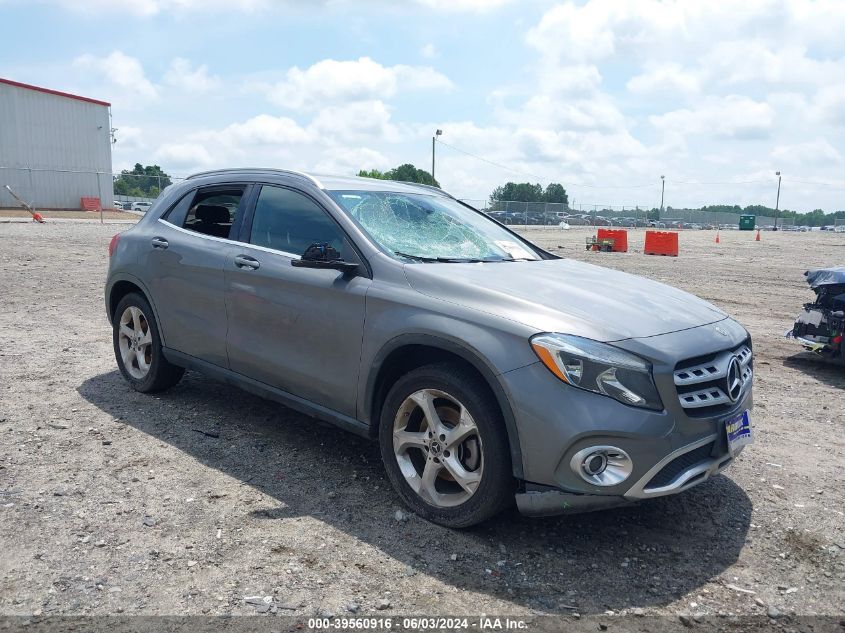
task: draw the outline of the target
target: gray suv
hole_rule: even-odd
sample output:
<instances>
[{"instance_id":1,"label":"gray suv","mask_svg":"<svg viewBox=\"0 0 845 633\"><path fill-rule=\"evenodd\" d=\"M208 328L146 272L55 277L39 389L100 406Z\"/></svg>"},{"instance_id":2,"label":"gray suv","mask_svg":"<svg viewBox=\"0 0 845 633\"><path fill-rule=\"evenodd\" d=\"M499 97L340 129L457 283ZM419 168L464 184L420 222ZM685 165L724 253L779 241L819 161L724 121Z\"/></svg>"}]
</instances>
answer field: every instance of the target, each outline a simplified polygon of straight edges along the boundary
<instances>
[{"instance_id":1,"label":"gray suv","mask_svg":"<svg viewBox=\"0 0 845 633\"><path fill-rule=\"evenodd\" d=\"M168 187L136 226L112 238L105 299L118 367L131 386L144 393L171 388L189 367L379 442L387 474L401 499L418 515L447 526L466 527L489 518L514 501L525 515L542 515L598 509L681 492L722 471L751 440L752 348L748 331L713 305L664 284L552 255L437 188L396 182L259 169L207 172Z\"/></svg>"}]
</instances>

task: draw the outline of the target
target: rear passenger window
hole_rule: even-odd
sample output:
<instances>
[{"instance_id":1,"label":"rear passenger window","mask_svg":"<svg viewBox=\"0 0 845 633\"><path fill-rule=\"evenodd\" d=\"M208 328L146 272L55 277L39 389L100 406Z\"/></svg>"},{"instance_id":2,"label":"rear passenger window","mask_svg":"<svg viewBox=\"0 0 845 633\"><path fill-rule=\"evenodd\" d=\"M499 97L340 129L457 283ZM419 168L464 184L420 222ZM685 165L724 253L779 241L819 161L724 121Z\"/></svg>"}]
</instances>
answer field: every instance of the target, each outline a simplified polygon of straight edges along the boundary
<instances>
[{"instance_id":1,"label":"rear passenger window","mask_svg":"<svg viewBox=\"0 0 845 633\"><path fill-rule=\"evenodd\" d=\"M250 241L254 245L266 247L296 255L302 255L309 246L316 243L326 243L342 253L344 249L344 235L342 231L321 207L306 196L284 188L269 186L263 186L256 204L251 230Z\"/></svg>"},{"instance_id":2,"label":"rear passenger window","mask_svg":"<svg viewBox=\"0 0 845 633\"><path fill-rule=\"evenodd\" d=\"M211 190L199 190L196 194L186 212L182 227L189 230L206 235L224 238L229 237L244 192L243 188L224 190L218 189Z\"/></svg>"}]
</instances>

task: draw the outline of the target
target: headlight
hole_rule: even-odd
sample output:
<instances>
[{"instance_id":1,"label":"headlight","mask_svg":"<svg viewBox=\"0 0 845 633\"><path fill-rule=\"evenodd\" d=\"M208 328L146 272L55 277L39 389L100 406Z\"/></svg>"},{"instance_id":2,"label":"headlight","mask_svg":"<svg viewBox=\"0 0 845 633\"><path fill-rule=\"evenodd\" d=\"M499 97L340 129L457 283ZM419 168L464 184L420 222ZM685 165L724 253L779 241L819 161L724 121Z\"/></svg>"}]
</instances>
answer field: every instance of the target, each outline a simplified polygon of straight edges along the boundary
<instances>
[{"instance_id":1,"label":"headlight","mask_svg":"<svg viewBox=\"0 0 845 633\"><path fill-rule=\"evenodd\" d=\"M649 409L662 410L663 406L652 378L651 364L635 355L610 345L575 336L560 334L541 334L531 338L531 345L544 365L561 380L575 387L609 396L625 404Z\"/></svg>"}]
</instances>

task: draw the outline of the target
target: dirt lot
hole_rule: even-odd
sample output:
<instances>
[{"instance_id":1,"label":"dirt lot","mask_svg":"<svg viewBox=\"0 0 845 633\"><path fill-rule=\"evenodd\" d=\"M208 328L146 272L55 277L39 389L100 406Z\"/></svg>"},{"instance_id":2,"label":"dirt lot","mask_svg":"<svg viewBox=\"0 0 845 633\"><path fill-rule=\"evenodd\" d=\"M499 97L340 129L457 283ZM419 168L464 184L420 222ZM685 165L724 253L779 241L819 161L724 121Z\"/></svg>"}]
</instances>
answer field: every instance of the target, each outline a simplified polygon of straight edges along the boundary
<instances>
[{"instance_id":1,"label":"dirt lot","mask_svg":"<svg viewBox=\"0 0 845 633\"><path fill-rule=\"evenodd\" d=\"M756 366L754 422L757 440L727 473L683 494L630 508L564 518L528 520L512 512L472 531L457 532L431 525L414 516L397 518L398 503L383 472L375 445L191 372L172 391L153 397L132 392L116 370L102 299L108 240L120 228L92 224L0 225L0 534L0 614L294 614L540 614L544 613L745 614L845 614L845 472L845 371L809 358L781 336L810 294L801 274L810 267L845 263L845 235L766 233L758 244L749 233L723 232L720 246L709 231L684 233L679 258L585 252L585 231L529 230L542 244L568 256L638 273L692 291L729 311L749 328L755 340ZM641 251L640 231L630 241Z\"/></svg>"}]
</instances>

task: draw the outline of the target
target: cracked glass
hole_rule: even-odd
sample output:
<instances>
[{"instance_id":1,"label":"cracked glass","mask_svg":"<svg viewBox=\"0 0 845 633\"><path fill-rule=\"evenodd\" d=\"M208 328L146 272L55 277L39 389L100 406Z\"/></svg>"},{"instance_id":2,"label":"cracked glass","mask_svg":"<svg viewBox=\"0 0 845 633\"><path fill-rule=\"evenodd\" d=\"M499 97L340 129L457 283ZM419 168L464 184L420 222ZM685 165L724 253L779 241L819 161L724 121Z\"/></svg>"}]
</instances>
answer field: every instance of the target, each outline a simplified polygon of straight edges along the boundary
<instances>
[{"instance_id":1,"label":"cracked glass","mask_svg":"<svg viewBox=\"0 0 845 633\"><path fill-rule=\"evenodd\" d=\"M382 248L396 256L412 261L429 262L493 262L540 259L531 246L483 215L449 198L425 194L360 190L362 191L329 191L331 196Z\"/></svg>"}]
</instances>

